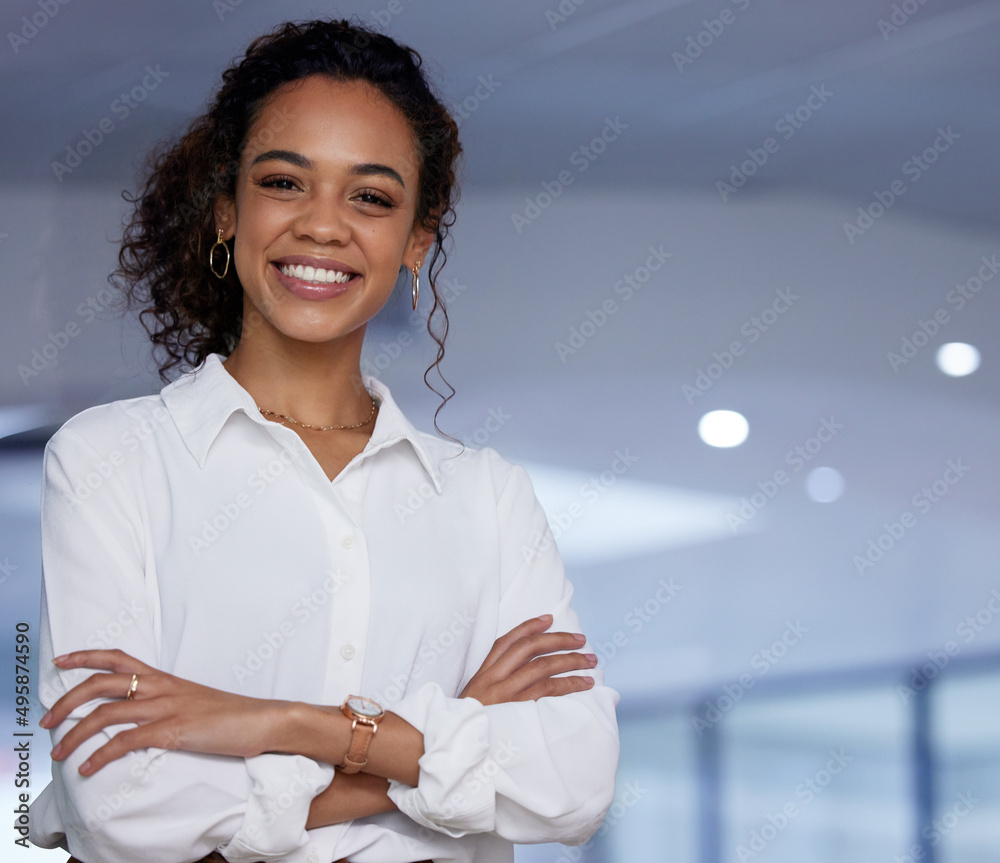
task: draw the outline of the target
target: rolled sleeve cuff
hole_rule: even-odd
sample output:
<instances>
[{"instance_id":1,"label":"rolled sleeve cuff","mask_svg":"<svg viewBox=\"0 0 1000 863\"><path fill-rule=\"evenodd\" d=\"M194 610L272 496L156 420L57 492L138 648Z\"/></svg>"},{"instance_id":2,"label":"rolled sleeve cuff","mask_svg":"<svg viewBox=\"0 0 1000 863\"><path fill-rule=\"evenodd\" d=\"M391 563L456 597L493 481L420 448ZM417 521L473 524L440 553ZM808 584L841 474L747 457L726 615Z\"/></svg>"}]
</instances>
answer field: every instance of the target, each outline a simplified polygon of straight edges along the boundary
<instances>
[{"instance_id":1,"label":"rolled sleeve cuff","mask_svg":"<svg viewBox=\"0 0 1000 863\"><path fill-rule=\"evenodd\" d=\"M424 739L424 754L419 760L420 773L417 788L390 779L388 795L401 811L418 824L455 838L469 834L493 831L495 822L495 791L492 775L486 768L490 739L488 715L484 705L472 698L447 698L438 683L430 682L392 706L392 711L420 731Z\"/></svg>"},{"instance_id":2,"label":"rolled sleeve cuff","mask_svg":"<svg viewBox=\"0 0 1000 863\"><path fill-rule=\"evenodd\" d=\"M252 786L243 821L237 833L218 851L231 863L247 863L264 860L285 863L311 863L315 859L305 827L313 799L333 781L334 767L297 755L266 754L245 759Z\"/></svg>"}]
</instances>

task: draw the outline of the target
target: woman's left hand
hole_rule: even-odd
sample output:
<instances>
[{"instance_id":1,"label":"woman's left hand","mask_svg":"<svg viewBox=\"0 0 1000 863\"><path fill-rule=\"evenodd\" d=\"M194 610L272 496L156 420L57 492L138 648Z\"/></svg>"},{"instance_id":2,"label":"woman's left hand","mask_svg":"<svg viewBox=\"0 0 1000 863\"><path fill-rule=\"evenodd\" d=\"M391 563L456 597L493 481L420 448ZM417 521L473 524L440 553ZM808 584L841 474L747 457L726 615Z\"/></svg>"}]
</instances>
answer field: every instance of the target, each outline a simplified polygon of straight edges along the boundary
<instances>
[{"instance_id":1,"label":"woman's left hand","mask_svg":"<svg viewBox=\"0 0 1000 863\"><path fill-rule=\"evenodd\" d=\"M78 770L83 775L90 775L128 752L149 747L223 755L250 757L270 750L290 702L250 698L207 687L160 671L117 649L79 651L56 658L55 663L60 669L86 668L103 670L76 686L59 699L41 721L42 728L53 728L66 719L73 710L94 699L105 698L118 699L100 705L68 731L51 753L54 760L64 760L84 741L108 726L136 723L137 727L120 731L108 742L96 750ZM138 674L138 684L131 699L127 698L134 674Z\"/></svg>"}]
</instances>

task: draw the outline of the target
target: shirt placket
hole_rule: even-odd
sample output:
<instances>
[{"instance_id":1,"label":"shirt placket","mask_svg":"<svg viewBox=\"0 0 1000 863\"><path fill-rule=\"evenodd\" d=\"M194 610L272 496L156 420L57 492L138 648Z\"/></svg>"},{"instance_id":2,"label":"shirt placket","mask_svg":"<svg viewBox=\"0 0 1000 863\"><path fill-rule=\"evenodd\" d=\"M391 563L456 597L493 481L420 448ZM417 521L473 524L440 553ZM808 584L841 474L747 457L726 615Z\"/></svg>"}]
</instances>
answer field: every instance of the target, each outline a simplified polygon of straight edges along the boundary
<instances>
[{"instance_id":1,"label":"shirt placket","mask_svg":"<svg viewBox=\"0 0 1000 863\"><path fill-rule=\"evenodd\" d=\"M364 663L366 655L371 603L371 582L368 552L364 534L359 521L361 492L363 480L358 470L350 468L332 483L327 483L321 507L332 576L335 587L330 605L328 651L326 659L327 675L324 685L324 700L330 704L340 704L348 694L364 695L362 688Z\"/></svg>"}]
</instances>

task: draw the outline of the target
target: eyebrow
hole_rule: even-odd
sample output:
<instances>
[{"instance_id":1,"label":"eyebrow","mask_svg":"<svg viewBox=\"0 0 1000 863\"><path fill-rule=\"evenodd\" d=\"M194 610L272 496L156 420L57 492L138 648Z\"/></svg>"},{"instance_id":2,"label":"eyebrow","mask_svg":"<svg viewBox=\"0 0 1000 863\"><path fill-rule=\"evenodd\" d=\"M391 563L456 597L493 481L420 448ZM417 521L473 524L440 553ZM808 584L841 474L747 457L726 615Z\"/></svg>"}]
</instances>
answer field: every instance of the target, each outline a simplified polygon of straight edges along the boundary
<instances>
[{"instance_id":1,"label":"eyebrow","mask_svg":"<svg viewBox=\"0 0 1000 863\"><path fill-rule=\"evenodd\" d=\"M270 150L256 156L251 165L252 167L264 161L277 160L285 161L306 170L315 170L315 165L311 160L304 156L293 151L281 150ZM405 184L399 173L387 165L376 163L361 163L353 165L350 169L351 175L366 176L376 175L388 177L394 180L405 189Z\"/></svg>"}]
</instances>

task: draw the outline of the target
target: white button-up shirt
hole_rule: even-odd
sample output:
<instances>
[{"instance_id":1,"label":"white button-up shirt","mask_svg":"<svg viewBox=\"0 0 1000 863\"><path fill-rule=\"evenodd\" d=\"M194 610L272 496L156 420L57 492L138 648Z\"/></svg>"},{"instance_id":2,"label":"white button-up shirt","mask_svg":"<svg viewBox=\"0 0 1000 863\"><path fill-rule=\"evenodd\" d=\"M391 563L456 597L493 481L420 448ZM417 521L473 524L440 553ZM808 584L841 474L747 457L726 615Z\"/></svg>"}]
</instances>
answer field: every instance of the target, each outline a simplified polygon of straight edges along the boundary
<instances>
[{"instance_id":1,"label":"white button-up shirt","mask_svg":"<svg viewBox=\"0 0 1000 863\"><path fill-rule=\"evenodd\" d=\"M49 658L83 648L116 648L182 678L249 696L337 705L350 693L371 697L415 726L425 737L418 787L389 782L396 811L306 831L310 800L333 780L333 767L299 755L266 754L246 759L153 749L132 753L85 778L76 771L84 759L124 725L93 736L64 762L53 763L53 780L32 806L32 841L101 863L180 863L219 849L229 860L404 862L420 860L510 862L513 842L582 842L596 829L611 802L618 751L615 691L604 686L600 668L589 692L490 706L458 696L497 638L528 618L553 613L553 630L580 631L562 565L527 475L489 449L470 450L413 429L379 381L365 378L381 409L370 441L332 483L296 432L262 418L252 399L212 353L200 367L153 395L93 407L70 419L51 439L45 451L42 511L43 575L40 645L40 698L46 707L94 671L56 669ZM85 704L52 733L56 741L96 704Z\"/></svg>"}]
</instances>

